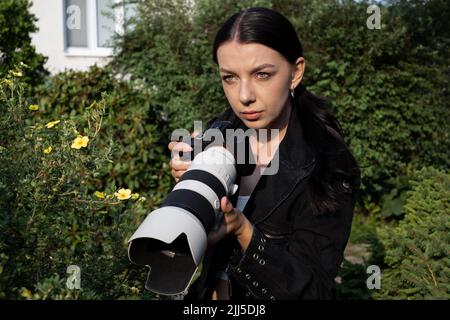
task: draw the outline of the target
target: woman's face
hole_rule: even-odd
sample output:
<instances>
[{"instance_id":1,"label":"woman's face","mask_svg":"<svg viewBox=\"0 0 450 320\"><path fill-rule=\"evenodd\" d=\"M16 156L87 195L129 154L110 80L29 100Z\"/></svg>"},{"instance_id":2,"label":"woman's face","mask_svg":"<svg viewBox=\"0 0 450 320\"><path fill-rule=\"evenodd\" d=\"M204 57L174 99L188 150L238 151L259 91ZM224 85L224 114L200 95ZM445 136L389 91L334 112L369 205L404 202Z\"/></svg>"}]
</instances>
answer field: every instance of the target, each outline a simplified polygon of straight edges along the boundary
<instances>
[{"instance_id":1,"label":"woman's face","mask_svg":"<svg viewBox=\"0 0 450 320\"><path fill-rule=\"evenodd\" d=\"M221 45L217 51L217 56L224 92L234 112L244 123L248 128L257 129L265 128L270 129L280 129L287 124L289 116L289 96L290 88L298 84L301 80L304 65L302 57L301 59L299 75L299 64L295 65L290 64L280 53L264 45L255 43L241 44L236 41L230 41Z\"/></svg>"}]
</instances>

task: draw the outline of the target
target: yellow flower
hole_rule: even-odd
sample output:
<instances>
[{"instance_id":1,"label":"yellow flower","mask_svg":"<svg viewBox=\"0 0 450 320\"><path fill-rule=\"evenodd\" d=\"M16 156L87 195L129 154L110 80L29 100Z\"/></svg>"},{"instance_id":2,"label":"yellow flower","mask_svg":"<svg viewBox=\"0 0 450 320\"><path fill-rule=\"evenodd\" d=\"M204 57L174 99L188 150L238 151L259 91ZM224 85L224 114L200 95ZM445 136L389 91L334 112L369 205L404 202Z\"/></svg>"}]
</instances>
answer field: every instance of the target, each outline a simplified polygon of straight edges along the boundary
<instances>
[{"instance_id":1,"label":"yellow flower","mask_svg":"<svg viewBox=\"0 0 450 320\"><path fill-rule=\"evenodd\" d=\"M44 154L50 154L52 150L52 148L50 145L49 147L43 150Z\"/></svg>"},{"instance_id":2,"label":"yellow flower","mask_svg":"<svg viewBox=\"0 0 450 320\"><path fill-rule=\"evenodd\" d=\"M21 295L24 298L28 299L32 299L33 296L30 290L23 288Z\"/></svg>"},{"instance_id":3,"label":"yellow flower","mask_svg":"<svg viewBox=\"0 0 450 320\"><path fill-rule=\"evenodd\" d=\"M89 141L89 138L86 136L78 136L73 142L71 146L71 148L79 149L83 147L86 147Z\"/></svg>"},{"instance_id":4,"label":"yellow flower","mask_svg":"<svg viewBox=\"0 0 450 320\"><path fill-rule=\"evenodd\" d=\"M131 195L131 199L135 200L139 198L139 193L134 193Z\"/></svg>"},{"instance_id":5,"label":"yellow flower","mask_svg":"<svg viewBox=\"0 0 450 320\"><path fill-rule=\"evenodd\" d=\"M130 288L133 295L134 294L139 294L140 290L137 288L133 286L133 287Z\"/></svg>"},{"instance_id":6,"label":"yellow flower","mask_svg":"<svg viewBox=\"0 0 450 320\"><path fill-rule=\"evenodd\" d=\"M118 190L119 191L113 194L120 200L125 200L130 198L131 196L131 190L129 189L124 189L122 188Z\"/></svg>"},{"instance_id":7,"label":"yellow flower","mask_svg":"<svg viewBox=\"0 0 450 320\"><path fill-rule=\"evenodd\" d=\"M47 128L51 128L53 127L61 121L59 120L54 120L56 121L51 121L45 125Z\"/></svg>"},{"instance_id":8,"label":"yellow flower","mask_svg":"<svg viewBox=\"0 0 450 320\"><path fill-rule=\"evenodd\" d=\"M37 105L29 105L29 110L35 111L39 110L39 106Z\"/></svg>"},{"instance_id":9,"label":"yellow flower","mask_svg":"<svg viewBox=\"0 0 450 320\"><path fill-rule=\"evenodd\" d=\"M3 82L5 83L10 87L14 86L13 85L13 81L12 81L8 79L4 79Z\"/></svg>"},{"instance_id":10,"label":"yellow flower","mask_svg":"<svg viewBox=\"0 0 450 320\"><path fill-rule=\"evenodd\" d=\"M105 197L105 193L103 192L97 191L95 192L94 193L94 194L97 198L102 199L106 198Z\"/></svg>"},{"instance_id":11,"label":"yellow flower","mask_svg":"<svg viewBox=\"0 0 450 320\"><path fill-rule=\"evenodd\" d=\"M23 73L22 75L22 72L18 71L11 71L11 74L16 77L22 77Z\"/></svg>"}]
</instances>

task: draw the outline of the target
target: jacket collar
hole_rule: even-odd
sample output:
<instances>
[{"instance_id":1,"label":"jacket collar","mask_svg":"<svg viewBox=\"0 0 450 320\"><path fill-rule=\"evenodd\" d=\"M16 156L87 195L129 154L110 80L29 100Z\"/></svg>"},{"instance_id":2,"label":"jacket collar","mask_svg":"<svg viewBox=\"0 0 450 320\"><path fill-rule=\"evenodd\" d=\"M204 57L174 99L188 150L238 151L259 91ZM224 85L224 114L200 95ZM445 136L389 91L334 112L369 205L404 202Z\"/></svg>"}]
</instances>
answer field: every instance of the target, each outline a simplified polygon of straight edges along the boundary
<instances>
[{"instance_id":1,"label":"jacket collar","mask_svg":"<svg viewBox=\"0 0 450 320\"><path fill-rule=\"evenodd\" d=\"M253 223L257 224L268 218L275 210L294 190L296 186L301 180L310 175L314 167L315 159L313 152L306 142L298 113L297 107L293 106L292 108L288 126L286 133L277 150L279 163L278 173L271 175L261 175L261 176L245 207L243 212ZM229 200L236 206L238 192ZM243 123L239 120L242 128Z\"/></svg>"}]
</instances>

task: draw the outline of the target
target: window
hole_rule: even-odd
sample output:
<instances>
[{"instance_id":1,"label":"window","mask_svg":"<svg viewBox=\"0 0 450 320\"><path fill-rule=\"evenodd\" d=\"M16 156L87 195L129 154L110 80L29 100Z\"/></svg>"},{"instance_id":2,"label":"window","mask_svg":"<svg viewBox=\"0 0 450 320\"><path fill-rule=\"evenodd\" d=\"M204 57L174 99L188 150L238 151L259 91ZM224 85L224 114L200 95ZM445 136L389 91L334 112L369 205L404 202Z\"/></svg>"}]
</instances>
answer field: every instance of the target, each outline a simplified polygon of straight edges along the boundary
<instances>
[{"instance_id":1,"label":"window","mask_svg":"<svg viewBox=\"0 0 450 320\"><path fill-rule=\"evenodd\" d=\"M112 54L111 42L112 36L116 33L122 34L123 32L125 10L121 0L64 0L64 8L65 48L66 55L87 56L108 56Z\"/></svg>"}]
</instances>

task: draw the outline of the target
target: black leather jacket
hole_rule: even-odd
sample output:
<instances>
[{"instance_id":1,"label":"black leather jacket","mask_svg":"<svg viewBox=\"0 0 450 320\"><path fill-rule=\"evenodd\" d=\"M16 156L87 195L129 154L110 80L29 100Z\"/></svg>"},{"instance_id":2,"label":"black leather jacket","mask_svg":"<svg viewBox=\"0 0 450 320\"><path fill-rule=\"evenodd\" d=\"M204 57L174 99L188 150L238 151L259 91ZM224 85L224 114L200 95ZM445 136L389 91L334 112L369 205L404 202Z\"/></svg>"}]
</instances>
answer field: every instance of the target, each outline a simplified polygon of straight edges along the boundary
<instances>
[{"instance_id":1,"label":"black leather jacket","mask_svg":"<svg viewBox=\"0 0 450 320\"><path fill-rule=\"evenodd\" d=\"M297 111L293 108L286 134L279 146L279 169L276 175L262 175L249 199L243 212L253 224L254 228L253 236L247 249L243 255L235 236L227 237L206 251L203 261L202 273L190 288L184 300L197 300L210 299L216 283L218 270L225 270L230 280L232 300L257 299L271 300L314 299L333 299L335 295L335 278L343 258L343 254L350 233L356 194L346 181L339 181L342 185L341 204L338 211L327 215L314 215L308 204L305 194L307 183L316 163L315 156L305 141ZM355 166L356 162L342 141L334 145L336 160ZM222 115L222 119L235 118L230 109ZM238 192L230 200L236 206Z\"/></svg>"}]
</instances>

